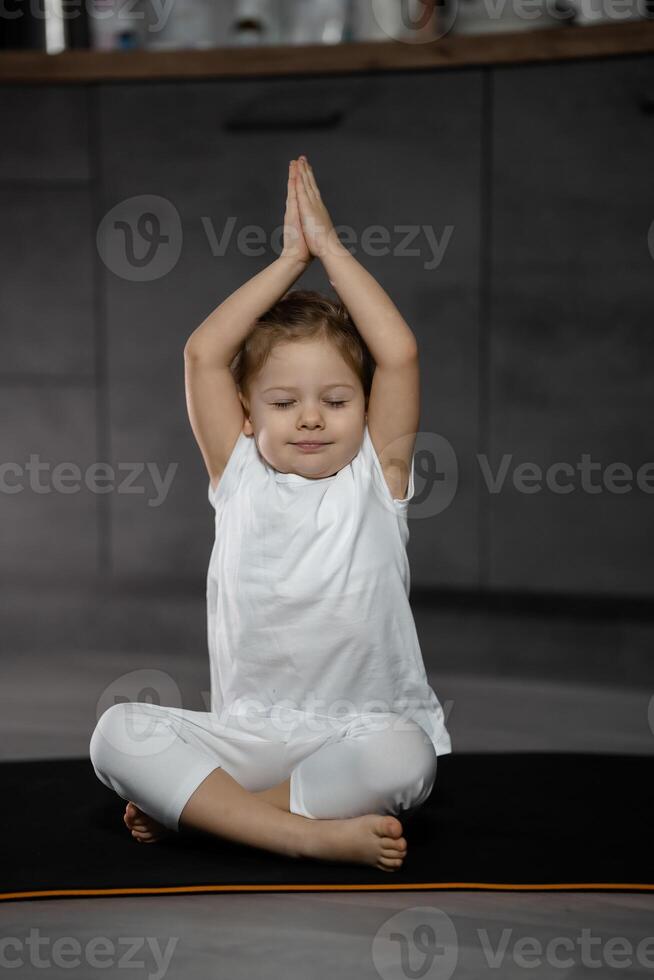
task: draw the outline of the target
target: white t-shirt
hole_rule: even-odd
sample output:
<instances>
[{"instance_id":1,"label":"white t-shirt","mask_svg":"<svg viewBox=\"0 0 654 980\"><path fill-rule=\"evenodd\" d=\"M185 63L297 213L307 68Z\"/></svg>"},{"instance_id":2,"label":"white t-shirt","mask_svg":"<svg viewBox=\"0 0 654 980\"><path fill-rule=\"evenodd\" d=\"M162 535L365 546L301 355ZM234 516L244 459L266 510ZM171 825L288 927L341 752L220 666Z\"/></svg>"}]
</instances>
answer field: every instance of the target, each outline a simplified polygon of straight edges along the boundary
<instances>
[{"instance_id":1,"label":"white t-shirt","mask_svg":"<svg viewBox=\"0 0 654 980\"><path fill-rule=\"evenodd\" d=\"M427 679L409 599L410 575L406 546L409 536L407 509L414 492L414 456L406 498L393 499L366 426L361 447L352 461L332 476L316 480L276 470L261 456L254 438L241 432L215 491L209 482L208 497L215 510L215 537L207 578L207 618L211 681L211 711L227 717L232 712L255 719L258 713L278 721L281 739L297 723L313 722L314 728L364 712L397 712L403 720L414 719L427 733L438 755L452 752L441 706Z\"/></svg>"}]
</instances>

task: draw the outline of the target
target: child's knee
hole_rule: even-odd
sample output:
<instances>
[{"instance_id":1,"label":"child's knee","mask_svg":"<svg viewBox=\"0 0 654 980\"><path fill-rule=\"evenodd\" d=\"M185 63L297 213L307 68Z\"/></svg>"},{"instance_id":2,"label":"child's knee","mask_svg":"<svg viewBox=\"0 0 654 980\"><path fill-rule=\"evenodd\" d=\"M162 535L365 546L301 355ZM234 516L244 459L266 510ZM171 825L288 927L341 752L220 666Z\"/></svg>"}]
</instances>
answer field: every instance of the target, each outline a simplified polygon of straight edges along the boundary
<instances>
[{"instance_id":1,"label":"child's knee","mask_svg":"<svg viewBox=\"0 0 654 980\"><path fill-rule=\"evenodd\" d=\"M116 703L105 710L98 720L91 736L89 747L90 758L96 773L105 771L110 760L112 747L115 747L118 739L118 733L125 728L124 713L125 705L121 703Z\"/></svg>"},{"instance_id":2,"label":"child's knee","mask_svg":"<svg viewBox=\"0 0 654 980\"><path fill-rule=\"evenodd\" d=\"M410 731L404 733L399 745L399 750L402 754L402 760L403 780L401 785L403 793L403 808L407 809L419 806L429 797L435 783L437 764L437 756L434 746L421 727L412 722L415 727Z\"/></svg>"},{"instance_id":3,"label":"child's knee","mask_svg":"<svg viewBox=\"0 0 654 980\"><path fill-rule=\"evenodd\" d=\"M151 715L146 715L147 706L139 702L125 702L112 705L101 715L92 734L89 748L91 761L96 771L109 771L126 758L134 758L150 752L148 737L154 733L153 724L154 720Z\"/></svg>"},{"instance_id":4,"label":"child's knee","mask_svg":"<svg viewBox=\"0 0 654 980\"><path fill-rule=\"evenodd\" d=\"M434 747L423 729L413 721L403 721L401 728L390 723L390 717L389 722L380 732L372 732L360 742L363 757L360 761L362 778L368 787L381 794L401 796L405 807L417 805L427 798L435 782L437 759Z\"/></svg>"}]
</instances>

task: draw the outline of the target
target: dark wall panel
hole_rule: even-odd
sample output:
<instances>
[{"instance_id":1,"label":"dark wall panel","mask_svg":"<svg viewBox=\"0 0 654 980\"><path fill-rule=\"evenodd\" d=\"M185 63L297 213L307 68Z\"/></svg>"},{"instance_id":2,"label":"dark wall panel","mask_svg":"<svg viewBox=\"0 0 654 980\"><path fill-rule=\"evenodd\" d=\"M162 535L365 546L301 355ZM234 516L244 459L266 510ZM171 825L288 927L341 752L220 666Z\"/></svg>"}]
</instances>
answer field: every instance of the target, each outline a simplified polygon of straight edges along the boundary
<instances>
[{"instance_id":1,"label":"dark wall panel","mask_svg":"<svg viewBox=\"0 0 654 980\"><path fill-rule=\"evenodd\" d=\"M0 266L4 270L0 301L0 371L14 375L28 373L56 377L66 374L78 375L93 380L95 370L94 249L90 196L87 188L43 185L12 187L0 181Z\"/></svg>"},{"instance_id":2,"label":"dark wall panel","mask_svg":"<svg viewBox=\"0 0 654 980\"><path fill-rule=\"evenodd\" d=\"M21 578L28 574L33 585L64 582L70 576L94 574L97 570L98 542L97 510L100 496L93 491L90 468L97 458L95 435L95 392L91 389L66 387L17 385L0 387L0 458L3 462L0 531L0 573ZM78 469L62 468L63 464L70 464ZM37 601L33 615L39 615Z\"/></svg>"},{"instance_id":3,"label":"dark wall panel","mask_svg":"<svg viewBox=\"0 0 654 980\"><path fill-rule=\"evenodd\" d=\"M87 180L90 172L87 107L88 93L85 85L16 85L4 86L0 106L0 131L3 135L3 146L0 158L0 180Z\"/></svg>"},{"instance_id":4,"label":"dark wall panel","mask_svg":"<svg viewBox=\"0 0 654 980\"><path fill-rule=\"evenodd\" d=\"M494 494L482 487L490 517L491 587L580 592L651 594L654 584L654 497L636 486L636 470L654 459L651 431L654 384L652 313L654 306L654 238L647 238L654 215L652 184L654 125L642 106L654 83L654 63L649 56L577 63L497 69L494 74L492 220L492 292L489 377L491 406L489 464L496 473L503 456L511 457L504 489ZM573 466L573 476L561 473L557 479L574 487L570 493L557 493L546 487L535 493L518 492L510 481L514 466L525 461L538 464L543 472L557 462ZM632 489L614 493L602 481L608 466L619 461L633 469ZM582 484L583 456L602 467L590 479L600 492L587 491ZM654 490L654 466L650 468L649 485Z\"/></svg>"}]
</instances>

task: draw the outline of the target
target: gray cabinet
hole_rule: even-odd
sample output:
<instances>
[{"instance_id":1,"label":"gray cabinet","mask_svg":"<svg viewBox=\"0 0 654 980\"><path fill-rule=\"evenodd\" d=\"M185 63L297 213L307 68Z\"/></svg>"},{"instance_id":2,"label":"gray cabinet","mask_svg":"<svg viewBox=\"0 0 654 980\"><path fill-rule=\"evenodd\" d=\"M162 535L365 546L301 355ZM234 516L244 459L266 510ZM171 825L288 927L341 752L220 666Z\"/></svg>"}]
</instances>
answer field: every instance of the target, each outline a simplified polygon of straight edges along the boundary
<instances>
[{"instance_id":1,"label":"gray cabinet","mask_svg":"<svg viewBox=\"0 0 654 980\"><path fill-rule=\"evenodd\" d=\"M0 571L9 581L64 582L69 574L84 577L97 571L100 535L99 512L103 502L85 486L84 474L98 457L98 422L96 414L96 318L93 247L92 197L87 122L87 91L73 86L39 86L7 86L0 101L0 127L5 138L0 162L0 262L3 273L0 294L0 457L3 464L0 524Z\"/></svg>"},{"instance_id":2,"label":"gray cabinet","mask_svg":"<svg viewBox=\"0 0 654 980\"><path fill-rule=\"evenodd\" d=\"M654 256L652 168L654 157L654 123L646 104L654 93L654 63L650 57L628 57L600 61L495 69L494 74L492 185L491 294L488 378L490 401L488 460L494 473L504 457L509 465L503 490L492 494L481 484L490 533L490 557L486 580L490 588L651 595L654 587L654 466L649 467L649 493L637 486L637 470L654 459L652 420L654 405ZM518 490L511 479L515 466L528 461L539 466L544 478L528 480ZM546 472L556 463L568 466L550 474L560 486L547 487ZM595 468L583 479L581 468L590 463Z\"/></svg>"}]
</instances>

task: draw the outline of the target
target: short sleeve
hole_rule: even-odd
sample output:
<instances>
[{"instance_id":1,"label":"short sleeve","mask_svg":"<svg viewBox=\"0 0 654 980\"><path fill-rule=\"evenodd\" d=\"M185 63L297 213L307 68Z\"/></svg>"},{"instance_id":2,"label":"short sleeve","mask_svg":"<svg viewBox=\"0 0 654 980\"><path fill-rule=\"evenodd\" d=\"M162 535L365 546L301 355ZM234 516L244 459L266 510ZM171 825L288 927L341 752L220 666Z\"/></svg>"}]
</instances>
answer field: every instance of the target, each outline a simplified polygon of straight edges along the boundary
<instances>
[{"instance_id":1,"label":"short sleeve","mask_svg":"<svg viewBox=\"0 0 654 980\"><path fill-rule=\"evenodd\" d=\"M387 501L391 503L397 513L406 515L409 504L415 493L414 477L415 459L415 447L412 456L406 495L402 498L393 498L385 478L381 463L371 439L367 424L364 431L364 445L366 453L376 473L377 480Z\"/></svg>"},{"instance_id":2,"label":"short sleeve","mask_svg":"<svg viewBox=\"0 0 654 980\"><path fill-rule=\"evenodd\" d=\"M415 453L415 448L412 456L407 491L405 497L399 499L393 498L393 502L397 505L403 506L406 508L414 496L415 492L414 479Z\"/></svg>"},{"instance_id":3,"label":"short sleeve","mask_svg":"<svg viewBox=\"0 0 654 980\"><path fill-rule=\"evenodd\" d=\"M208 486L208 500L216 510L225 498L235 491L239 484L241 479L245 461L252 440L241 431L238 437L216 487L214 488L210 479Z\"/></svg>"}]
</instances>

